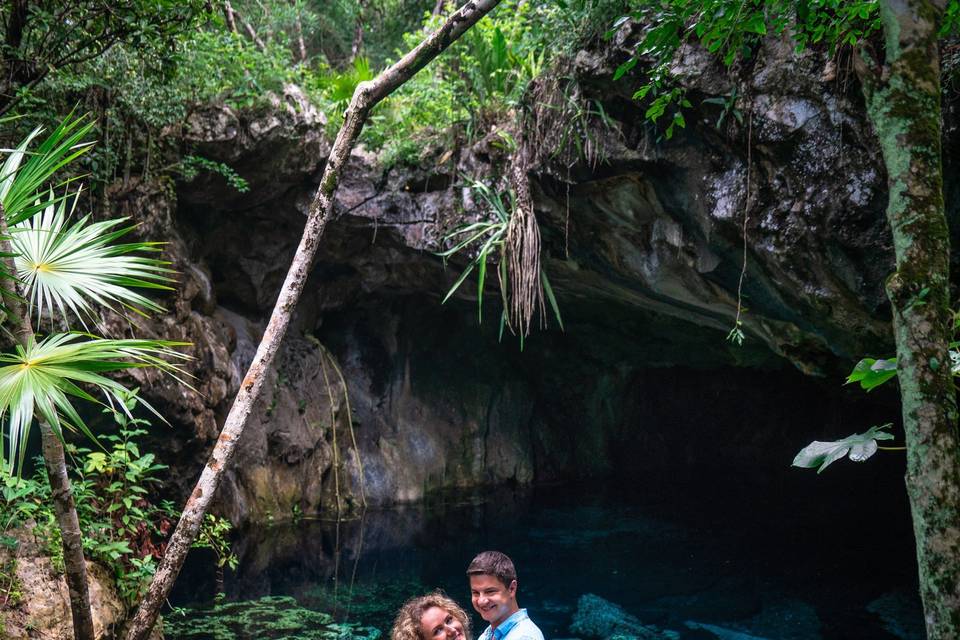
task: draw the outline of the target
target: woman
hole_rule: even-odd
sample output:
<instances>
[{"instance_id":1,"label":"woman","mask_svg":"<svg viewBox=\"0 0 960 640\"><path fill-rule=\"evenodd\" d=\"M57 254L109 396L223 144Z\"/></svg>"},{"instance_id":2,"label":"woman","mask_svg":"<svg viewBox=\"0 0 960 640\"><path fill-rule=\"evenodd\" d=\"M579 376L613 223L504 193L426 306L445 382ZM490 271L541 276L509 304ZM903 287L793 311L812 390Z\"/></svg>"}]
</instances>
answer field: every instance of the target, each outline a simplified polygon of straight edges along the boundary
<instances>
[{"instance_id":1,"label":"woman","mask_svg":"<svg viewBox=\"0 0 960 640\"><path fill-rule=\"evenodd\" d=\"M391 640L471 640L468 616L456 602L439 590L407 601L398 613L390 634Z\"/></svg>"}]
</instances>

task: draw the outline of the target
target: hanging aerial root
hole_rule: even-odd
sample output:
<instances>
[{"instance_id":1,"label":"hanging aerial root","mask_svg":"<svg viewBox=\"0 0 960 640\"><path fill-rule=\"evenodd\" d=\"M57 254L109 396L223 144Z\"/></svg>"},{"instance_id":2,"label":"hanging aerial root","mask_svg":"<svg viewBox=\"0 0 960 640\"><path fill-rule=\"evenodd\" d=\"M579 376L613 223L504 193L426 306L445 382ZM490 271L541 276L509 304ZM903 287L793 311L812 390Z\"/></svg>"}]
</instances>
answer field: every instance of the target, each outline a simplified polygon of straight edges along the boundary
<instances>
[{"instance_id":1,"label":"hanging aerial root","mask_svg":"<svg viewBox=\"0 0 960 640\"><path fill-rule=\"evenodd\" d=\"M533 317L539 311L542 328L546 323L546 318L543 291L540 275L540 250L541 246L539 228L535 217L524 152L520 151L515 155L511 168L511 181L516 197L515 207L507 228L505 247L510 295L509 314L510 324L524 337L529 335Z\"/></svg>"}]
</instances>

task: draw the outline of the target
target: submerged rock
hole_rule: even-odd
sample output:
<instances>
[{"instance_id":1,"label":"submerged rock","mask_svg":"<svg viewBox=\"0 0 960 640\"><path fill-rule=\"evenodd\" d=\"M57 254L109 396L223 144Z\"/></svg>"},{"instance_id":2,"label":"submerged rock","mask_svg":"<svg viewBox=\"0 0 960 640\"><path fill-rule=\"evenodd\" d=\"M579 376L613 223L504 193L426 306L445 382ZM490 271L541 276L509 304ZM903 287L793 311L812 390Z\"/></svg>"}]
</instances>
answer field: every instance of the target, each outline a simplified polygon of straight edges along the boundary
<instances>
[{"instance_id":1,"label":"submerged rock","mask_svg":"<svg viewBox=\"0 0 960 640\"><path fill-rule=\"evenodd\" d=\"M866 607L868 611L880 617L886 630L902 640L923 640L926 636L921 603L916 593L909 594L902 591L898 591L885 594L870 602Z\"/></svg>"},{"instance_id":2,"label":"submerged rock","mask_svg":"<svg viewBox=\"0 0 960 640\"><path fill-rule=\"evenodd\" d=\"M662 630L650 625L644 625L634 616L618 605L593 594L585 594L580 597L569 631L586 640L625 640L629 639L644 640L679 640L680 635L674 631Z\"/></svg>"},{"instance_id":3,"label":"submerged rock","mask_svg":"<svg viewBox=\"0 0 960 640\"><path fill-rule=\"evenodd\" d=\"M689 629L696 630L703 630L708 632L720 640L764 640L763 638L736 630L730 629L717 625L688 621L684 623Z\"/></svg>"}]
</instances>

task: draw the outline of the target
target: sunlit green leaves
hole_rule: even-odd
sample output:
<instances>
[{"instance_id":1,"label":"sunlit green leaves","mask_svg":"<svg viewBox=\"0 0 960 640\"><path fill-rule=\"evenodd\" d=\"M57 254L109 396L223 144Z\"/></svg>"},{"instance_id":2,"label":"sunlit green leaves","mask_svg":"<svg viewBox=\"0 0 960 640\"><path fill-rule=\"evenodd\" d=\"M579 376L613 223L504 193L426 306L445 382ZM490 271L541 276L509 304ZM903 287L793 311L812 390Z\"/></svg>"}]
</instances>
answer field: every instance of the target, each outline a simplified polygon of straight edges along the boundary
<instances>
[{"instance_id":1,"label":"sunlit green leaves","mask_svg":"<svg viewBox=\"0 0 960 640\"><path fill-rule=\"evenodd\" d=\"M0 354L0 418L8 421L8 451L0 451L0 463L10 469L22 463L31 424L35 415L46 421L59 436L64 429L77 430L93 437L83 420L71 403L72 397L128 411L124 401L130 393L123 385L103 374L133 367L154 366L177 377L184 375L174 363L187 357L173 349L185 343L147 340L114 340L95 338L75 333L50 335L39 342L31 338L26 345L18 346L14 352ZM89 393L81 385L92 387L102 396L102 401ZM141 400L142 405L163 419L149 404Z\"/></svg>"},{"instance_id":2,"label":"sunlit green leaves","mask_svg":"<svg viewBox=\"0 0 960 640\"><path fill-rule=\"evenodd\" d=\"M0 170L0 201L3 205L8 225L14 225L25 220L58 200L49 191L50 181L59 170L90 149L91 143L83 142L93 124L88 118L67 116L36 148L28 150L32 142L44 132L40 127L34 129L14 150L8 150L7 158ZM43 197L43 193L50 193L49 197Z\"/></svg>"},{"instance_id":3,"label":"sunlit green leaves","mask_svg":"<svg viewBox=\"0 0 960 640\"><path fill-rule=\"evenodd\" d=\"M891 440L895 437L884 430L889 429L893 425L887 424L873 427L863 434L853 434L840 440L828 442L815 441L800 451L791 465L804 468L818 468L818 474L834 462L846 456L851 460L857 462L863 462L872 456L878 449L877 441L886 440Z\"/></svg>"},{"instance_id":4,"label":"sunlit green leaves","mask_svg":"<svg viewBox=\"0 0 960 640\"><path fill-rule=\"evenodd\" d=\"M864 358L857 364L847 378L846 384L858 382L863 389L868 391L883 384L897 375L897 358L882 359Z\"/></svg>"},{"instance_id":5,"label":"sunlit green leaves","mask_svg":"<svg viewBox=\"0 0 960 640\"><path fill-rule=\"evenodd\" d=\"M325 87L327 98L333 102L340 111L346 108L354 93L357 86L362 82L372 80L375 74L366 58L362 56L357 56L349 67L342 72L333 71L326 75L320 77L320 84Z\"/></svg>"},{"instance_id":6,"label":"sunlit green leaves","mask_svg":"<svg viewBox=\"0 0 960 640\"><path fill-rule=\"evenodd\" d=\"M11 150L0 175L0 200L4 204L11 237L3 239L12 252L18 276L40 321L47 309L67 321L68 311L82 319L93 315L94 304L119 305L139 311L161 309L156 303L128 287L164 288L171 272L161 260L132 253L157 251L155 243L134 243L111 245L129 231L122 220L91 222L88 216L70 224L67 203L76 204L76 193L56 196L50 183L55 173L88 149L82 138L91 128L82 118L68 117L33 150L29 145L43 133L36 128L16 149ZM4 420L6 446L0 449L0 466L19 470L33 420L44 420L61 439L65 428L92 435L72 402L77 399L100 403L130 415L129 394L122 384L103 374L133 367L156 367L182 380L180 367L172 363L186 358L174 349L184 343L152 340L110 340L79 333L58 333L39 340L31 335L11 353L0 354L0 419ZM140 402L156 414L146 402Z\"/></svg>"},{"instance_id":7,"label":"sunlit green leaves","mask_svg":"<svg viewBox=\"0 0 960 640\"><path fill-rule=\"evenodd\" d=\"M133 227L123 226L125 219L91 222L88 215L69 225L66 199L56 204L50 203L43 211L12 228L11 244L17 255L15 261L18 275L24 284L38 321L46 310L67 318L70 312L84 323L95 315L95 303L110 308L120 305L135 311L145 310L162 311L160 305L130 288L166 289L172 273L167 262L135 253L159 252L159 243L144 242L113 244Z\"/></svg>"}]
</instances>

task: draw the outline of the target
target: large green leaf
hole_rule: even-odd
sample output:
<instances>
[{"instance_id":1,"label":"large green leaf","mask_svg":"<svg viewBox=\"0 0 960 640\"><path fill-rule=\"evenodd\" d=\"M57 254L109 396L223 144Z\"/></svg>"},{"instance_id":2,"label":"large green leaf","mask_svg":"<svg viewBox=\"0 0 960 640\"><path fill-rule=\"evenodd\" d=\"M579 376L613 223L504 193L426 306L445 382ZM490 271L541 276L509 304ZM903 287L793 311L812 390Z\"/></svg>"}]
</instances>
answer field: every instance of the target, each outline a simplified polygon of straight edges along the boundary
<instances>
[{"instance_id":1,"label":"large green leaf","mask_svg":"<svg viewBox=\"0 0 960 640\"><path fill-rule=\"evenodd\" d=\"M84 323L95 315L95 303L110 308L118 304L138 312L142 309L161 312L161 307L150 299L134 291L130 287L165 289L172 273L167 262L142 255L130 255L136 252L157 252L160 244L147 242L112 244L133 228L123 225L125 218L94 222L87 216L69 225L66 199L55 204L51 202L43 211L13 227L11 231L11 243L16 255L15 262L18 276L24 284L31 304L39 320L45 310L67 318L70 311Z\"/></svg>"},{"instance_id":2,"label":"large green leaf","mask_svg":"<svg viewBox=\"0 0 960 640\"><path fill-rule=\"evenodd\" d=\"M868 431L862 434L853 434L840 440L827 442L814 441L799 452L793 461L792 466L807 468L818 467L818 474L834 462L847 455L851 461L862 462L871 457L878 449L877 440L891 440L895 436L883 430L890 428L891 424L884 425L871 427Z\"/></svg>"},{"instance_id":3,"label":"large green leaf","mask_svg":"<svg viewBox=\"0 0 960 640\"><path fill-rule=\"evenodd\" d=\"M43 128L36 128L14 149L9 151L8 157L0 170L0 201L3 205L8 222L11 226L25 220L37 212L46 208L51 202L42 195L49 192L54 201L50 188L50 182L59 170L90 149L92 144L83 141L94 124L92 120L75 117L71 114L34 149L28 152L28 146L43 132Z\"/></svg>"},{"instance_id":4,"label":"large green leaf","mask_svg":"<svg viewBox=\"0 0 960 640\"><path fill-rule=\"evenodd\" d=\"M893 358L876 360L871 358L863 358L855 367L848 377L846 383L859 382L861 387L868 391L883 384L897 375L897 359Z\"/></svg>"},{"instance_id":5,"label":"large green leaf","mask_svg":"<svg viewBox=\"0 0 960 640\"><path fill-rule=\"evenodd\" d=\"M25 346L18 345L14 353L0 353L0 419L4 419L4 435L7 442L7 452L0 446L0 463L12 470L21 466L30 430L36 416L42 417L60 436L64 428L81 431L89 437L94 438L71 402L70 397L101 403L79 385L91 387L104 396L102 403L131 417L125 401L131 394L122 384L101 374L111 371L139 367L158 367L183 382L184 371L167 360L182 360L188 357L173 349L185 343L150 340L109 340L76 333L52 334L39 342L31 338ZM140 398L139 402L163 421L163 416Z\"/></svg>"}]
</instances>

